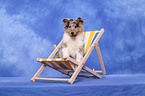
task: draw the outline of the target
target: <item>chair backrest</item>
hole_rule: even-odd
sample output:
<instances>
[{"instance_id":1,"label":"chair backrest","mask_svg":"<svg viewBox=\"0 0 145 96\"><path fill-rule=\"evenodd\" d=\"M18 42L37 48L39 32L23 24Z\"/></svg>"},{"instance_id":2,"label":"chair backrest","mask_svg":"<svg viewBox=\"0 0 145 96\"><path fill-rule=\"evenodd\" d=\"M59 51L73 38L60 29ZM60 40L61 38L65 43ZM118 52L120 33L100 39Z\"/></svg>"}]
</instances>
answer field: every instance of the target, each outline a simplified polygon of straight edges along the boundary
<instances>
[{"instance_id":1,"label":"chair backrest","mask_svg":"<svg viewBox=\"0 0 145 96\"><path fill-rule=\"evenodd\" d=\"M98 31L87 31L83 33L84 42L85 46L84 51L84 56L93 42L98 32L99 34L99 31Z\"/></svg>"}]
</instances>

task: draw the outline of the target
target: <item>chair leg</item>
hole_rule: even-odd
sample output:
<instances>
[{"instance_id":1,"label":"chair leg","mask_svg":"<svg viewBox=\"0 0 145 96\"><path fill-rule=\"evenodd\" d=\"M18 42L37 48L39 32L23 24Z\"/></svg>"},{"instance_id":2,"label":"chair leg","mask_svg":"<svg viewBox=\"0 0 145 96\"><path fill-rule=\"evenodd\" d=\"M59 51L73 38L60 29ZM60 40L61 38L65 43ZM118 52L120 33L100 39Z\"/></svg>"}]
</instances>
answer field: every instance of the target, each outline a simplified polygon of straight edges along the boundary
<instances>
[{"instance_id":1,"label":"chair leg","mask_svg":"<svg viewBox=\"0 0 145 96\"><path fill-rule=\"evenodd\" d=\"M79 64L79 65L76 69L72 76L71 77L68 82L71 84L73 84L73 83L77 76L80 72L83 66L83 64Z\"/></svg>"},{"instance_id":2,"label":"chair leg","mask_svg":"<svg viewBox=\"0 0 145 96\"><path fill-rule=\"evenodd\" d=\"M83 66L83 69L87 71L95 76L99 78L101 78L101 75L87 67L88 66Z\"/></svg>"},{"instance_id":3,"label":"chair leg","mask_svg":"<svg viewBox=\"0 0 145 96\"><path fill-rule=\"evenodd\" d=\"M46 65L43 64L36 73L32 78L31 81L34 82L35 82L35 78L36 78L41 74L44 69L45 69Z\"/></svg>"},{"instance_id":4,"label":"chair leg","mask_svg":"<svg viewBox=\"0 0 145 96\"><path fill-rule=\"evenodd\" d=\"M96 49L98 56L101 67L103 75L106 75L106 71L105 68L102 57L99 46L97 43L96 48Z\"/></svg>"}]
</instances>

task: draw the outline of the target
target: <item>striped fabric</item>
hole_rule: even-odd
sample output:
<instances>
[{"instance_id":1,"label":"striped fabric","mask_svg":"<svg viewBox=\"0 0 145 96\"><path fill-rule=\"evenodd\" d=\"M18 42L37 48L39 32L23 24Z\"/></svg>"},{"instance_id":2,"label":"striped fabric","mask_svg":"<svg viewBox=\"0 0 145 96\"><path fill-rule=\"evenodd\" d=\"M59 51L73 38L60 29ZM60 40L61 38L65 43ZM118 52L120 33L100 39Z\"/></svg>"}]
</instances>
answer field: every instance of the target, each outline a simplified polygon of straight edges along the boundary
<instances>
[{"instance_id":1,"label":"striped fabric","mask_svg":"<svg viewBox=\"0 0 145 96\"><path fill-rule=\"evenodd\" d=\"M56 58L54 59L39 59L39 62L42 62L50 66L51 67L55 68L56 69L65 69L68 70L66 69L75 70L74 66L75 65L70 62L65 60L66 59L60 58ZM84 52L85 55L91 45L93 41L96 34L97 33L99 32L97 31L86 31L88 32L84 32L83 36L85 45Z\"/></svg>"},{"instance_id":2,"label":"striped fabric","mask_svg":"<svg viewBox=\"0 0 145 96\"><path fill-rule=\"evenodd\" d=\"M54 59L41 59L39 60L40 62L45 61L67 61L65 59L61 58L58 58Z\"/></svg>"},{"instance_id":3,"label":"striped fabric","mask_svg":"<svg viewBox=\"0 0 145 96\"><path fill-rule=\"evenodd\" d=\"M88 32L84 32L83 36L85 45L84 52L85 55L88 50L93 41L96 34L97 33L99 32L97 31L86 31Z\"/></svg>"},{"instance_id":4,"label":"striped fabric","mask_svg":"<svg viewBox=\"0 0 145 96\"><path fill-rule=\"evenodd\" d=\"M71 62L64 60L66 59L61 58L58 58L54 59L40 59L39 62L46 62L44 63L56 69L67 69L74 70L74 66Z\"/></svg>"}]
</instances>

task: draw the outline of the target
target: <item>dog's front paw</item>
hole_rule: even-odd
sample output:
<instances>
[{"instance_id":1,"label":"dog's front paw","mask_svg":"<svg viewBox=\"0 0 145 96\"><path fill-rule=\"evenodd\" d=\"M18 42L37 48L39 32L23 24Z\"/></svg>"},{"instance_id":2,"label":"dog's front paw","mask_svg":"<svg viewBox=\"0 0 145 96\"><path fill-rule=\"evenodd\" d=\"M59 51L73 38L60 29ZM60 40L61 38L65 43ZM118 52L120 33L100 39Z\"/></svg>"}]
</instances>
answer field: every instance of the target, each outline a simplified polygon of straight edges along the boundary
<instances>
[{"instance_id":1,"label":"dog's front paw","mask_svg":"<svg viewBox=\"0 0 145 96\"><path fill-rule=\"evenodd\" d=\"M79 52L77 52L77 56L76 60L79 62L81 62L83 57L83 56L84 55Z\"/></svg>"},{"instance_id":2,"label":"dog's front paw","mask_svg":"<svg viewBox=\"0 0 145 96\"><path fill-rule=\"evenodd\" d=\"M68 58L69 57L69 53L67 48L63 48L65 49L62 49L63 58Z\"/></svg>"},{"instance_id":3,"label":"dog's front paw","mask_svg":"<svg viewBox=\"0 0 145 96\"><path fill-rule=\"evenodd\" d=\"M63 54L63 58L68 58L69 56L69 54L65 53Z\"/></svg>"},{"instance_id":4,"label":"dog's front paw","mask_svg":"<svg viewBox=\"0 0 145 96\"><path fill-rule=\"evenodd\" d=\"M66 59L70 56L68 55L64 55L63 58Z\"/></svg>"},{"instance_id":5,"label":"dog's front paw","mask_svg":"<svg viewBox=\"0 0 145 96\"><path fill-rule=\"evenodd\" d=\"M65 60L68 58L63 58Z\"/></svg>"}]
</instances>

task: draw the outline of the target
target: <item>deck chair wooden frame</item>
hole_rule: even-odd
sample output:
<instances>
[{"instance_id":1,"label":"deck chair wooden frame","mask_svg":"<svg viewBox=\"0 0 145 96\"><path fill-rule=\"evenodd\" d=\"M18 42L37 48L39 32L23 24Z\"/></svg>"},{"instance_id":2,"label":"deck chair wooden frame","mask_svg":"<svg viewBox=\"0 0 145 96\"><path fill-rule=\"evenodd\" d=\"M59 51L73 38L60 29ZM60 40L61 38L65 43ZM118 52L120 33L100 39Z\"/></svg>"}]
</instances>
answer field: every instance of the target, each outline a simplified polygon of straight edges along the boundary
<instances>
[{"instance_id":1,"label":"deck chair wooden frame","mask_svg":"<svg viewBox=\"0 0 145 96\"><path fill-rule=\"evenodd\" d=\"M67 81L71 84L73 84L73 83L78 75L79 76L94 77L94 76L100 78L101 78L101 75L98 73L103 73L104 76L106 73L106 72L103 61L100 50L98 43L99 40L104 32L104 29L99 30L101 31L95 31L97 34L98 32L98 34L91 45L88 49L86 53L81 62L78 62L74 59L70 57L69 57L66 59L61 58L53 59L53 58L59 50L62 42L62 39L60 42L55 48L48 58L46 59L37 58L37 61L43 64L40 68L32 78L31 81L34 82L36 81L34 80L40 80L57 81ZM71 77L69 79L65 78L67 79L61 78L42 78L38 77L46 67L47 66L48 66L69 76ZM93 70L88 67L84 65L86 61L90 55L94 48L95 47L96 47L97 53L101 68L101 70L94 70L93 68ZM57 64L65 69L65 70L58 68L57 67L54 63L51 63L52 61L57 63ZM72 68L70 65L71 62L73 64L78 67L74 70ZM89 73L92 75L86 75L82 74L84 75L78 74L82 72L83 72ZM65 68L63 64L60 62L65 62L67 64L68 68ZM72 71L73 73L73 74L71 73Z\"/></svg>"}]
</instances>

